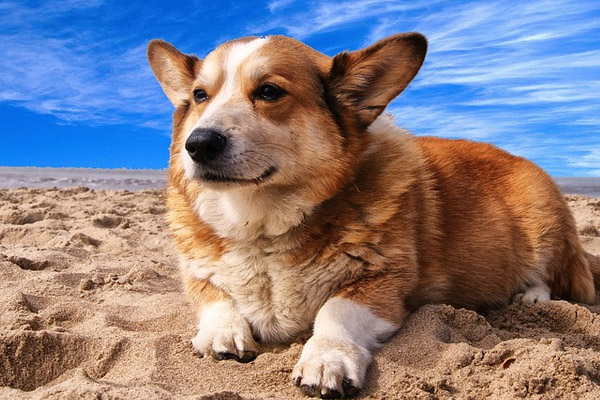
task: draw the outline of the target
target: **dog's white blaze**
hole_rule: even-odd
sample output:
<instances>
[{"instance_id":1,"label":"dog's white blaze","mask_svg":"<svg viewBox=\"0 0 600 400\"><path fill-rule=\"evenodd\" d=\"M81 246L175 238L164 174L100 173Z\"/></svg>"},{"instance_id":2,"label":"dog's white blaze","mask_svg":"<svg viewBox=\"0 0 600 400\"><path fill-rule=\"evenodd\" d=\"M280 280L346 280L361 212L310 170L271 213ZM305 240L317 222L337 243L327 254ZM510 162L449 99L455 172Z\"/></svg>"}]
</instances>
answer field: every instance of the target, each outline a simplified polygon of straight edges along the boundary
<instances>
[{"instance_id":1,"label":"dog's white blaze","mask_svg":"<svg viewBox=\"0 0 600 400\"><path fill-rule=\"evenodd\" d=\"M225 57L224 68L224 84L215 97L211 100L203 114L194 128L201 126L210 125L216 112L229 103L236 94L241 93L241 82L238 81L238 72L243 63L249 59L254 53L268 42L268 38L258 38L245 43L237 43L231 47ZM213 65L209 65L207 71L211 75L221 72ZM213 79L218 78L215 74Z\"/></svg>"},{"instance_id":2,"label":"dog's white blaze","mask_svg":"<svg viewBox=\"0 0 600 400\"><path fill-rule=\"evenodd\" d=\"M226 78L233 79L241 64L249 57L268 42L267 36L262 38L258 38L244 43L236 43L229 51L225 62ZM231 83L235 83L232 79Z\"/></svg>"}]
</instances>

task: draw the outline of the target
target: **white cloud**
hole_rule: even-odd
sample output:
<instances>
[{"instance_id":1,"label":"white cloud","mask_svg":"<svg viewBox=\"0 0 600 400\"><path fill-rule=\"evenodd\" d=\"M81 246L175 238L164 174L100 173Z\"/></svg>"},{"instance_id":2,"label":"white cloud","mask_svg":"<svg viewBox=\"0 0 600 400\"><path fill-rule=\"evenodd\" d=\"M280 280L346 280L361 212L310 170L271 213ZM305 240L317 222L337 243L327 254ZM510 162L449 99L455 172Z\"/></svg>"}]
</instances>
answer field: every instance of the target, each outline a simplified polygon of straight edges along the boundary
<instances>
[{"instance_id":1,"label":"white cloud","mask_svg":"<svg viewBox=\"0 0 600 400\"><path fill-rule=\"evenodd\" d=\"M593 117L583 117L573 121L573 124L578 125L582 125L597 126L595 127L600 126L600 117L596 117L592 116ZM600 114L600 113L596 114L596 115Z\"/></svg>"},{"instance_id":2,"label":"white cloud","mask_svg":"<svg viewBox=\"0 0 600 400\"><path fill-rule=\"evenodd\" d=\"M168 127L169 102L157 95L158 86L147 64L144 43L118 51L110 43L102 42L100 34L98 40L84 41L55 29L51 35L42 26L70 9L86 7L92 8L100 5L99 1L89 2L71 0L58 6L47 5L33 9L16 3L5 3L1 6L13 19L0 30L0 71L0 100L11 103L42 114L50 114L66 122L81 121L91 124L122 124L127 123L153 125L151 120L162 121L163 126ZM19 26L19 33L9 33L11 26ZM79 32L78 36L96 34L91 32ZM164 110L160 114L155 110Z\"/></svg>"},{"instance_id":3,"label":"white cloud","mask_svg":"<svg viewBox=\"0 0 600 400\"><path fill-rule=\"evenodd\" d=\"M600 148L596 148L594 149L586 149L583 155L575 157L569 159L569 165L573 167L580 168L588 168L592 167L598 168L600 165Z\"/></svg>"},{"instance_id":4,"label":"white cloud","mask_svg":"<svg viewBox=\"0 0 600 400\"><path fill-rule=\"evenodd\" d=\"M472 106L494 106L505 105L514 106L523 105L557 103L561 104L576 103L583 104L588 103L587 111L594 109L600 112L600 105L598 102L598 93L600 93L600 80L589 82L549 83L542 83L537 85L519 86L511 86L506 88L500 93L489 94L486 99L483 95L478 99L467 101L461 104ZM580 107L574 108L563 108L565 110L574 111Z\"/></svg>"},{"instance_id":5,"label":"white cloud","mask_svg":"<svg viewBox=\"0 0 600 400\"><path fill-rule=\"evenodd\" d=\"M521 126L519 122L509 118L500 118L496 113L489 111L483 111L457 112L443 106L407 105L399 106L392 104L387 111L394 115L396 123L417 135L424 135L451 138L466 138L474 140L487 140L511 132L521 131Z\"/></svg>"},{"instance_id":6,"label":"white cloud","mask_svg":"<svg viewBox=\"0 0 600 400\"><path fill-rule=\"evenodd\" d=\"M274 0L269 3L267 7L271 13L274 13L286 8L287 7L292 4L295 0Z\"/></svg>"},{"instance_id":7,"label":"white cloud","mask_svg":"<svg viewBox=\"0 0 600 400\"><path fill-rule=\"evenodd\" d=\"M259 26L251 23L248 31L253 32L260 30L267 31L273 29L282 29L289 35L301 40L316 34L334 31L368 19L388 16L407 11L420 9L441 2L441 0L430 0L418 2L403 2L395 0L360 0L354 1L349 0L336 2L329 1L312 3L307 10L292 15L287 14Z\"/></svg>"},{"instance_id":8,"label":"white cloud","mask_svg":"<svg viewBox=\"0 0 600 400\"><path fill-rule=\"evenodd\" d=\"M91 123L121 123L130 122L130 117L123 116L129 113L139 120L144 114L152 117L156 109L169 109L166 101L161 101L156 95L156 83L145 61L145 44L115 55L75 48L70 41L15 37L1 35L0 40L5 44L0 52L0 96L2 100L16 103L21 106L43 114L51 114L66 121L87 121Z\"/></svg>"}]
</instances>

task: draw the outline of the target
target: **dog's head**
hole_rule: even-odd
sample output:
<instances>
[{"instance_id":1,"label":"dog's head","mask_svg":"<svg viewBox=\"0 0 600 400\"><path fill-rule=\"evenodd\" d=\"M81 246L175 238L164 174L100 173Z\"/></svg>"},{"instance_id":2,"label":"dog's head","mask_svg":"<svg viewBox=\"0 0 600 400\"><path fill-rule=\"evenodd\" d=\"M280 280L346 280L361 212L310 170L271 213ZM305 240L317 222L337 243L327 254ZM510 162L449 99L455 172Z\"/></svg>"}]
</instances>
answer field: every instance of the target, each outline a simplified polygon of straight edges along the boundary
<instances>
[{"instance_id":1,"label":"dog's head","mask_svg":"<svg viewBox=\"0 0 600 400\"><path fill-rule=\"evenodd\" d=\"M148 47L148 60L166 95L175 107L173 136L170 167L179 171L189 179L211 189L222 190L245 187L250 189L287 186L304 187L315 196L315 200L329 196L351 177L359 154L366 145L365 131L382 112L390 101L403 91L417 73L424 59L427 46L426 39L417 32L391 36L359 51L342 53L330 58L295 40L280 36L238 39L221 45L202 60L192 55L185 55L164 41L152 40Z\"/></svg>"}]
</instances>

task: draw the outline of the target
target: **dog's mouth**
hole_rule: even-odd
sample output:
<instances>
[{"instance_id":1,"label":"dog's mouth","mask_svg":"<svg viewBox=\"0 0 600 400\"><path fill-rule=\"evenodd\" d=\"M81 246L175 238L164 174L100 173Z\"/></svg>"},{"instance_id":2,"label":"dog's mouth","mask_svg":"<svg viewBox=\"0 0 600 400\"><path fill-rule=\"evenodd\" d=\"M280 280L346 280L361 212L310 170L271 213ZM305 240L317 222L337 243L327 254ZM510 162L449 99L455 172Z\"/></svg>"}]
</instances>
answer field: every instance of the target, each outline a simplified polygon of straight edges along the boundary
<instances>
[{"instance_id":1,"label":"dog's mouth","mask_svg":"<svg viewBox=\"0 0 600 400\"><path fill-rule=\"evenodd\" d=\"M276 167L272 166L267 169L259 176L255 178L242 178L229 176L225 174L218 172L211 171L205 172L202 176L203 180L207 182L220 183L248 184L252 183L258 185L263 183L277 171Z\"/></svg>"}]
</instances>

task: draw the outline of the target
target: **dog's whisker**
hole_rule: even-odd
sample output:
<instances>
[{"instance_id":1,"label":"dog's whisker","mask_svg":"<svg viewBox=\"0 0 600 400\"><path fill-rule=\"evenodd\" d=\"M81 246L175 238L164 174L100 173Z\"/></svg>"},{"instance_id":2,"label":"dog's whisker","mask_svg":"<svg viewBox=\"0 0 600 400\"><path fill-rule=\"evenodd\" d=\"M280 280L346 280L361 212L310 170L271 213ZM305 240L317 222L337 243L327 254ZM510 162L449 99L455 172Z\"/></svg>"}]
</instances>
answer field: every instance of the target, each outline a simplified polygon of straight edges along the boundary
<instances>
[{"instance_id":1,"label":"dog's whisker","mask_svg":"<svg viewBox=\"0 0 600 400\"><path fill-rule=\"evenodd\" d=\"M255 143L258 147L269 148L279 150L284 150L285 153L290 154L298 154L297 150L293 149L289 147L278 143L264 142L256 141Z\"/></svg>"}]
</instances>

